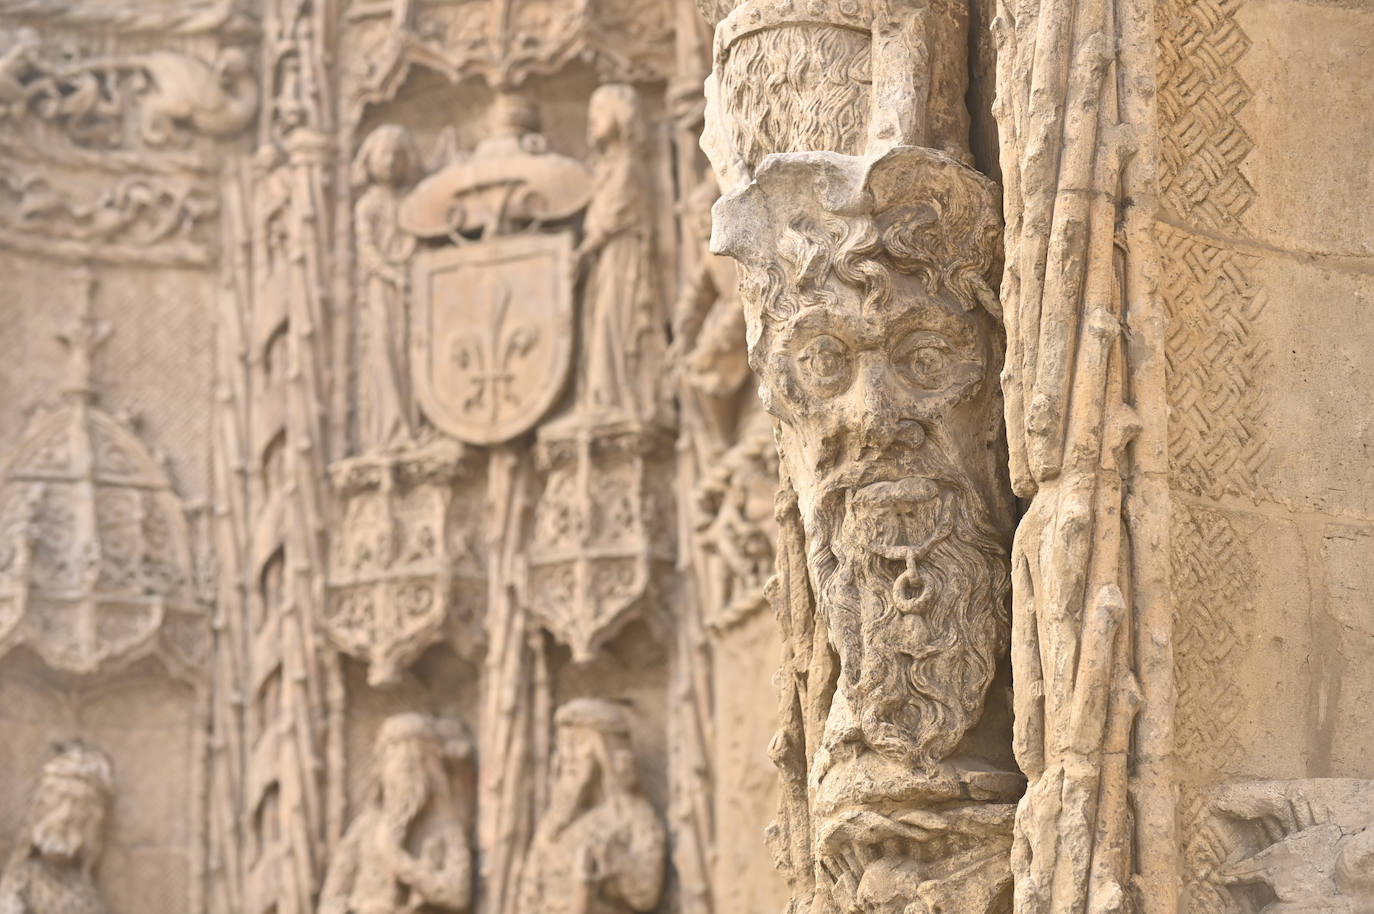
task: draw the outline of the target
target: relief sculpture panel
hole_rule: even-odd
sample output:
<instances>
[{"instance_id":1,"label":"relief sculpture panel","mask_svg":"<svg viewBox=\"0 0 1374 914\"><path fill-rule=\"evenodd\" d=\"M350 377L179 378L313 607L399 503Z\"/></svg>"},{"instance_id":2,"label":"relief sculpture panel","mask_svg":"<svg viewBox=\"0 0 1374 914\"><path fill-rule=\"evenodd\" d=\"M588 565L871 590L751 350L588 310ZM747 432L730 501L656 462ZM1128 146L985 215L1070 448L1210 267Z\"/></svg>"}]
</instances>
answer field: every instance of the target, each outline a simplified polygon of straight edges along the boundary
<instances>
[{"instance_id":1,"label":"relief sculpture panel","mask_svg":"<svg viewBox=\"0 0 1374 914\"><path fill-rule=\"evenodd\" d=\"M902 910L916 897L932 908L1003 911L1009 899L1010 819L1023 785L984 706L1009 642L1008 501L998 465L998 331L988 273L996 261L997 217L984 181L954 160L921 149L896 150L875 161L823 153L769 160L749 187L717 204L717 246L741 260L752 361L761 377L764 405L777 420L779 446L805 544L806 575L785 598L796 694L794 721L776 736L771 750L784 770L785 793L807 801L782 817L777 840L788 842L798 870L815 854L817 884L811 910ZM771 240L761 258L741 241L750 235Z\"/></svg>"},{"instance_id":2,"label":"relief sculpture panel","mask_svg":"<svg viewBox=\"0 0 1374 914\"><path fill-rule=\"evenodd\" d=\"M1325 160L1367 121L1364 48L1374 15L1347 2L1192 0L0 0L0 827L0 914L1373 914L1374 744L1368 734L1368 492L1368 378L1360 304L1372 298L1363 187L1339 201L1308 193L1359 167ZM1275 200L1312 199L1288 224Z\"/></svg>"},{"instance_id":3,"label":"relief sculpture panel","mask_svg":"<svg viewBox=\"0 0 1374 914\"><path fill-rule=\"evenodd\" d=\"M541 815L524 869L517 910L524 914L583 912L590 914L626 914L654 910L663 889L666 835L657 813L642 795L623 708L599 699L576 699L560 707L554 717L556 737L548 807Z\"/></svg>"},{"instance_id":4,"label":"relief sculpture panel","mask_svg":"<svg viewBox=\"0 0 1374 914\"><path fill-rule=\"evenodd\" d=\"M335 914L470 910L472 898L473 868L470 834L473 805L472 739L456 721L451 727L414 712L395 715L382 722L376 739L366 805L356 815L333 854L320 896L319 914Z\"/></svg>"}]
</instances>

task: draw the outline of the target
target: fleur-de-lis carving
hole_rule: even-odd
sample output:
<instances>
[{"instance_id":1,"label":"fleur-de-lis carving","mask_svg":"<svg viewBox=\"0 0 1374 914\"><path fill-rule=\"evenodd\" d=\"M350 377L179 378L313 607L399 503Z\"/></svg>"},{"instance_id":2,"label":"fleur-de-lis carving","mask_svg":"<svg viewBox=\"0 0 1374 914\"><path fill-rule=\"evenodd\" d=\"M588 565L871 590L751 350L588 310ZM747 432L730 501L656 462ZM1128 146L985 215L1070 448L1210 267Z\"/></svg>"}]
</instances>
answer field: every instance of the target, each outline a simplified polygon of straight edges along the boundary
<instances>
[{"instance_id":1,"label":"fleur-de-lis carving","mask_svg":"<svg viewBox=\"0 0 1374 914\"><path fill-rule=\"evenodd\" d=\"M471 381L470 392L462 404L463 411L469 413L479 410L488 410L492 424L500 420L503 406L519 406L521 400L515 368L516 363L530 354L539 339L539 328L529 322L508 327L507 320L512 293L508 284L500 277L492 277L481 286L478 294L486 300L478 302L491 307L476 310L494 315L485 333L463 334L453 341L452 358L455 364Z\"/></svg>"}]
</instances>

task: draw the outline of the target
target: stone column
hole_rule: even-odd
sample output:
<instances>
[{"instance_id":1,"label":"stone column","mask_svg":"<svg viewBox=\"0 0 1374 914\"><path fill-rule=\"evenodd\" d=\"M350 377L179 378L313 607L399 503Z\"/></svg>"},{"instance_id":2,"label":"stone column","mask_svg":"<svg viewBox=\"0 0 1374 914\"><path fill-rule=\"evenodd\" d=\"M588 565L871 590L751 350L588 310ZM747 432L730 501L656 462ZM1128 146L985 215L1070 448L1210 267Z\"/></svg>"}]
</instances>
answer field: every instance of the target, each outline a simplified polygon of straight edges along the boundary
<instances>
[{"instance_id":1,"label":"stone column","mask_svg":"<svg viewBox=\"0 0 1374 914\"><path fill-rule=\"evenodd\" d=\"M778 441L783 479L777 573L769 592L786 641L780 700L781 726L769 749L784 779L780 816L769 837L792 890L791 912L1010 912L1012 819L1025 782L1012 763L1008 701L1009 556L1014 510L1007 480L999 376L1004 340L995 285L1000 255L1000 207L995 185L968 165L966 86L967 9L952 3L773 2L740 3L717 24L703 144L722 183L711 248L739 261L750 358Z\"/></svg>"},{"instance_id":2,"label":"stone column","mask_svg":"<svg viewBox=\"0 0 1374 914\"><path fill-rule=\"evenodd\" d=\"M1136 912L1170 914L1178 909L1172 766L1174 684L1172 615L1167 557L1169 512L1164 314L1156 291L1154 101L1152 6L1147 0L998 3L998 118L1006 209L1006 269L1001 289L1008 339L1004 385L1013 487L1030 505L1018 526L1013 561L1013 663L1016 681L1016 754L1030 784L1018 812L1014 861L1017 914Z\"/></svg>"}]
</instances>

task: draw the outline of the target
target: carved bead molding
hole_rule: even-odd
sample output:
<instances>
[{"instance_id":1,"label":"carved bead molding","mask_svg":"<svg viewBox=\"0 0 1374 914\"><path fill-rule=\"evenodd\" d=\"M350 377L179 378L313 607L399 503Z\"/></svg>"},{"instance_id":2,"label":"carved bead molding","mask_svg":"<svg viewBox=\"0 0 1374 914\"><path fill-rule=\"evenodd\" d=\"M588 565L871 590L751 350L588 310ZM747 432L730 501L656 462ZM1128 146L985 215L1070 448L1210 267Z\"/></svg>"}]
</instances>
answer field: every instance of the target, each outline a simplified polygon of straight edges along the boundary
<instances>
[{"instance_id":1,"label":"carved bead molding","mask_svg":"<svg viewBox=\"0 0 1374 914\"><path fill-rule=\"evenodd\" d=\"M1153 236L1155 176L1152 6L1135 0L997 3L997 106L1007 222L1003 299L1008 340L1004 385L1012 485L1031 504L1018 529L1013 560L1013 660L1016 688L1016 754L1030 784L1018 814L1015 866L1017 914L1136 911L1142 914L1174 914L1179 890L1172 762L1173 681L1172 618L1168 576L1167 410L1164 385L1165 319L1155 291L1156 261Z\"/></svg>"}]
</instances>

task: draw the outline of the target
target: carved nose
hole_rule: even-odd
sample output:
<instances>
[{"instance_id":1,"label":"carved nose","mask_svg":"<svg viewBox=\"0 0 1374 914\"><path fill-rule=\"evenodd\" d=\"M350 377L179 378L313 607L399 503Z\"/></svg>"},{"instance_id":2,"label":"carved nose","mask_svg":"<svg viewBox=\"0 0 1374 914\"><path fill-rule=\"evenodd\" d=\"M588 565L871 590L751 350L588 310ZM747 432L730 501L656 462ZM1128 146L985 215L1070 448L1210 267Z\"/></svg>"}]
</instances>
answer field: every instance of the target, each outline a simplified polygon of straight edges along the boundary
<instances>
[{"instance_id":1,"label":"carved nose","mask_svg":"<svg viewBox=\"0 0 1374 914\"><path fill-rule=\"evenodd\" d=\"M916 420L903 417L901 402L894 394L893 381L889 376L886 364L875 359L862 367L852 389L851 412L848 422L853 446L860 457L872 457L888 450L899 443L903 449L917 448L925 439L925 430Z\"/></svg>"},{"instance_id":2,"label":"carved nose","mask_svg":"<svg viewBox=\"0 0 1374 914\"><path fill-rule=\"evenodd\" d=\"M862 448L880 446L885 438L889 437L890 425L894 420L891 411L891 402L886 392L882 367L868 362L862 365L854 385L855 414L852 420L857 442Z\"/></svg>"}]
</instances>

